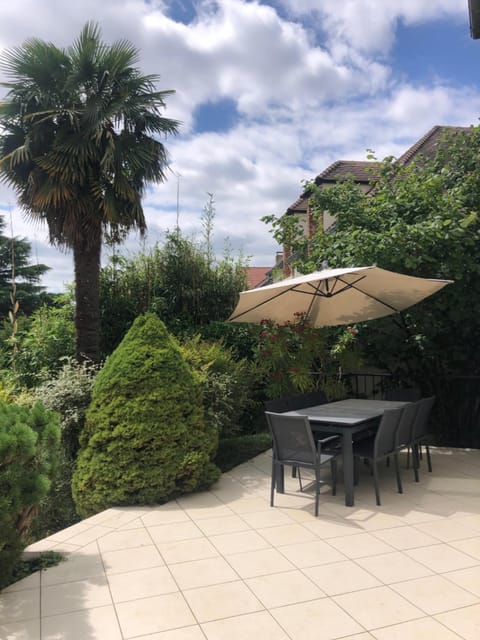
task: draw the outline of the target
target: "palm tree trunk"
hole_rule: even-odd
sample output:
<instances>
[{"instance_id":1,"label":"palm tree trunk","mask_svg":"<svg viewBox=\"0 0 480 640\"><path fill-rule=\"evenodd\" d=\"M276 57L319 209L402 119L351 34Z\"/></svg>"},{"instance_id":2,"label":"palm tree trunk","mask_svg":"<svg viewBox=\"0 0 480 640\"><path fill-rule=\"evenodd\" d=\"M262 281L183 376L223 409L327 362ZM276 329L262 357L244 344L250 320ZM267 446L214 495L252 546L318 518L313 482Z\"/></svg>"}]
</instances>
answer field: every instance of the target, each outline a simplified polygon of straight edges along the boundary
<instances>
[{"instance_id":1,"label":"palm tree trunk","mask_svg":"<svg viewBox=\"0 0 480 640\"><path fill-rule=\"evenodd\" d=\"M73 244L75 283L75 317L76 339L76 358L78 362L88 361L99 362L100 303L100 288L99 284L102 231L100 221L93 230L89 225L88 235L87 239L77 238Z\"/></svg>"}]
</instances>

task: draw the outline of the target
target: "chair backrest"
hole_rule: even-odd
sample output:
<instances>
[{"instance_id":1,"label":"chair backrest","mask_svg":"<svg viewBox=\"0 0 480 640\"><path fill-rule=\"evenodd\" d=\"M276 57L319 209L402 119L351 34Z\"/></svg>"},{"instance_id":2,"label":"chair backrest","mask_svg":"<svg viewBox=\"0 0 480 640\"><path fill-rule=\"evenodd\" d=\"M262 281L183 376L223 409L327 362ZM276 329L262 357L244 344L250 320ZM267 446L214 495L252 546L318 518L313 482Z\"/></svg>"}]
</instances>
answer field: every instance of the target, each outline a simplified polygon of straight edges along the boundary
<instances>
[{"instance_id":1,"label":"chair backrest","mask_svg":"<svg viewBox=\"0 0 480 640\"><path fill-rule=\"evenodd\" d=\"M420 405L416 417L413 428L413 439L415 440L424 436L430 433L429 422L432 409L435 402L435 396L431 396L423 399L420 401Z\"/></svg>"},{"instance_id":2,"label":"chair backrest","mask_svg":"<svg viewBox=\"0 0 480 640\"><path fill-rule=\"evenodd\" d=\"M310 424L308 420L305 416L288 416L281 414L269 412L265 412L267 420L273 440L273 449L274 459L282 463L301 463L314 466L317 459L317 452Z\"/></svg>"},{"instance_id":3,"label":"chair backrest","mask_svg":"<svg viewBox=\"0 0 480 640\"><path fill-rule=\"evenodd\" d=\"M404 446L409 445L412 441L414 423L422 401L408 403L404 408L396 431L395 443L395 447Z\"/></svg>"},{"instance_id":4,"label":"chair backrest","mask_svg":"<svg viewBox=\"0 0 480 640\"><path fill-rule=\"evenodd\" d=\"M381 418L375 438L374 449L374 455L377 457L385 456L394 451L395 447L396 432L404 409L402 408L385 410Z\"/></svg>"},{"instance_id":5,"label":"chair backrest","mask_svg":"<svg viewBox=\"0 0 480 640\"><path fill-rule=\"evenodd\" d=\"M316 390L293 396L288 397L287 400L291 410L295 410L303 408L327 403L327 398L324 392L320 390Z\"/></svg>"},{"instance_id":6,"label":"chair backrest","mask_svg":"<svg viewBox=\"0 0 480 640\"><path fill-rule=\"evenodd\" d=\"M281 413L291 410L291 408L287 396L282 398L272 400L268 400L264 402L265 409L270 412Z\"/></svg>"},{"instance_id":7,"label":"chair backrest","mask_svg":"<svg viewBox=\"0 0 480 640\"><path fill-rule=\"evenodd\" d=\"M417 388L401 388L399 389L388 389L384 391L383 396L383 400L394 400L410 402L415 402L421 400L421 391Z\"/></svg>"}]
</instances>

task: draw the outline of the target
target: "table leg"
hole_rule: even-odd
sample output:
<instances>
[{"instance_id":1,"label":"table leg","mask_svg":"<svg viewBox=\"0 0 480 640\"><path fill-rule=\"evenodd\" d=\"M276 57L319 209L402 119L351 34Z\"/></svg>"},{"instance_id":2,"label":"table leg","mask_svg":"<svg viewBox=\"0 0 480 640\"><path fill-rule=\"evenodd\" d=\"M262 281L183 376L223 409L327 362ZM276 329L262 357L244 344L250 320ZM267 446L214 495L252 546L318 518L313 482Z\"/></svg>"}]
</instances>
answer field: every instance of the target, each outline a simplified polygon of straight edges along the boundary
<instances>
[{"instance_id":1,"label":"table leg","mask_svg":"<svg viewBox=\"0 0 480 640\"><path fill-rule=\"evenodd\" d=\"M342 437L343 470L344 476L345 506L354 506L354 472L353 449L353 442L352 433L346 429L345 430Z\"/></svg>"}]
</instances>

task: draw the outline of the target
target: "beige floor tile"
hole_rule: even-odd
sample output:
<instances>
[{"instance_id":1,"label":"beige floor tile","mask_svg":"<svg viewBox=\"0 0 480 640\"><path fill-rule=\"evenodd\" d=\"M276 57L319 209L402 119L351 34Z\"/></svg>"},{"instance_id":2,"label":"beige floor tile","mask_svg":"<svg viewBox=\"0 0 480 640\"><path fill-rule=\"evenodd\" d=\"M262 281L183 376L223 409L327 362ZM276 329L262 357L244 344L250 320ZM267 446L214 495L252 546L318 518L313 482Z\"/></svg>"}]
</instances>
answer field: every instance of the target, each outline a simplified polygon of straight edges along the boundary
<instances>
[{"instance_id":1,"label":"beige floor tile","mask_svg":"<svg viewBox=\"0 0 480 640\"><path fill-rule=\"evenodd\" d=\"M361 509L356 509L355 514L346 517L346 521L356 524L360 528L366 531L375 531L381 529L393 528L402 526L405 523L397 516L380 511L376 511L369 509Z\"/></svg>"},{"instance_id":2,"label":"beige floor tile","mask_svg":"<svg viewBox=\"0 0 480 640\"><path fill-rule=\"evenodd\" d=\"M179 592L121 603L116 605L116 609L124 637L129 638L194 625L196 621L183 596Z\"/></svg>"},{"instance_id":3,"label":"beige floor tile","mask_svg":"<svg viewBox=\"0 0 480 640\"><path fill-rule=\"evenodd\" d=\"M107 535L113 531L112 528L99 525L95 525L90 527L84 531L80 532L68 539L68 543L74 545L84 546L103 537L103 536Z\"/></svg>"},{"instance_id":4,"label":"beige floor tile","mask_svg":"<svg viewBox=\"0 0 480 640\"><path fill-rule=\"evenodd\" d=\"M83 609L88 609L102 606L111 605L112 601L106 577L102 576L97 576L75 582L71 582L53 585L42 589L41 613L42 617L57 615Z\"/></svg>"},{"instance_id":5,"label":"beige floor tile","mask_svg":"<svg viewBox=\"0 0 480 640\"><path fill-rule=\"evenodd\" d=\"M323 599L301 603L273 609L271 613L292 640L332 640L364 631L360 625L334 602L328 598Z\"/></svg>"},{"instance_id":6,"label":"beige floor tile","mask_svg":"<svg viewBox=\"0 0 480 640\"><path fill-rule=\"evenodd\" d=\"M373 535L369 533L364 533L355 535L329 539L329 543L339 551L349 558L353 559L363 557L394 551L393 547L381 541Z\"/></svg>"},{"instance_id":7,"label":"beige floor tile","mask_svg":"<svg viewBox=\"0 0 480 640\"><path fill-rule=\"evenodd\" d=\"M207 559L181 563L171 565L170 570L180 589L189 589L232 581L238 580L238 575L232 568L224 558L218 557Z\"/></svg>"},{"instance_id":8,"label":"beige floor tile","mask_svg":"<svg viewBox=\"0 0 480 640\"><path fill-rule=\"evenodd\" d=\"M43 586L48 586L65 582L76 581L93 577L104 575L104 567L96 542L87 546L75 553L68 556L60 564L42 571L41 582Z\"/></svg>"},{"instance_id":9,"label":"beige floor tile","mask_svg":"<svg viewBox=\"0 0 480 640\"><path fill-rule=\"evenodd\" d=\"M211 542L218 550L222 555L227 555L266 548L270 547L270 543L253 530L248 530L246 531L216 535L209 538Z\"/></svg>"},{"instance_id":10,"label":"beige floor tile","mask_svg":"<svg viewBox=\"0 0 480 640\"><path fill-rule=\"evenodd\" d=\"M202 624L202 628L206 636L207 640L244 640L248 638L256 638L268 640L289 640L289 638L279 625L268 612L262 611L258 612L219 620Z\"/></svg>"},{"instance_id":11,"label":"beige floor tile","mask_svg":"<svg viewBox=\"0 0 480 640\"><path fill-rule=\"evenodd\" d=\"M464 589L471 592L476 596L480 598L480 565L470 568L443 574L446 579L450 580Z\"/></svg>"},{"instance_id":12,"label":"beige floor tile","mask_svg":"<svg viewBox=\"0 0 480 640\"><path fill-rule=\"evenodd\" d=\"M375 577L360 567L354 562L349 560L342 562L338 562L331 564L306 568L302 571L318 585L326 594L330 596L381 586L381 584Z\"/></svg>"},{"instance_id":13,"label":"beige floor tile","mask_svg":"<svg viewBox=\"0 0 480 640\"><path fill-rule=\"evenodd\" d=\"M204 536L203 532L191 521L184 522L181 522L169 524L148 526L148 531L155 543L171 542L196 538L200 538Z\"/></svg>"},{"instance_id":14,"label":"beige floor tile","mask_svg":"<svg viewBox=\"0 0 480 640\"><path fill-rule=\"evenodd\" d=\"M453 519L444 519L439 521L426 523L422 523L415 525L418 529L444 542L448 542L476 536L479 532L475 529L464 524L460 523Z\"/></svg>"},{"instance_id":15,"label":"beige floor tile","mask_svg":"<svg viewBox=\"0 0 480 640\"><path fill-rule=\"evenodd\" d=\"M30 589L18 591L6 591L0 592L0 621L3 623L20 621L35 618L39 618L40 614L40 589Z\"/></svg>"},{"instance_id":16,"label":"beige floor tile","mask_svg":"<svg viewBox=\"0 0 480 640\"><path fill-rule=\"evenodd\" d=\"M115 603L161 595L178 591L178 587L167 567L160 566L126 573L109 575L108 580L113 601Z\"/></svg>"},{"instance_id":17,"label":"beige floor tile","mask_svg":"<svg viewBox=\"0 0 480 640\"><path fill-rule=\"evenodd\" d=\"M298 570L246 579L245 582L267 609L320 598L326 595L319 587L302 572Z\"/></svg>"},{"instance_id":18,"label":"beige floor tile","mask_svg":"<svg viewBox=\"0 0 480 640\"><path fill-rule=\"evenodd\" d=\"M3 640L40 640L40 618L32 620L28 620L20 622L15 622L3 624L3 622L0 622L0 638Z\"/></svg>"},{"instance_id":19,"label":"beige floor tile","mask_svg":"<svg viewBox=\"0 0 480 640\"><path fill-rule=\"evenodd\" d=\"M190 520L190 519L183 509L175 502L168 502L170 503L153 508L141 516L142 523L146 526L157 525L162 525L180 522L185 522Z\"/></svg>"},{"instance_id":20,"label":"beige floor tile","mask_svg":"<svg viewBox=\"0 0 480 640\"><path fill-rule=\"evenodd\" d=\"M463 607L478 603L479 599L469 592L450 582L440 575L427 577L395 584L391 588L415 605L430 615Z\"/></svg>"},{"instance_id":21,"label":"beige floor tile","mask_svg":"<svg viewBox=\"0 0 480 640\"><path fill-rule=\"evenodd\" d=\"M205 640L205 636L199 625L195 625L158 633L145 635L141 636L138 640Z\"/></svg>"},{"instance_id":22,"label":"beige floor tile","mask_svg":"<svg viewBox=\"0 0 480 640\"><path fill-rule=\"evenodd\" d=\"M336 602L366 629L369 630L406 621L424 616L423 612L388 587L375 588L337 596L333 598Z\"/></svg>"},{"instance_id":23,"label":"beige floor tile","mask_svg":"<svg viewBox=\"0 0 480 640\"><path fill-rule=\"evenodd\" d=\"M480 605L474 605L474 606L463 608L458 610L440 614L434 617L440 622L456 633L464 640L478 640L480 637Z\"/></svg>"},{"instance_id":24,"label":"beige floor tile","mask_svg":"<svg viewBox=\"0 0 480 640\"><path fill-rule=\"evenodd\" d=\"M428 617L399 624L372 631L372 636L378 640L460 640L459 636L432 618Z\"/></svg>"},{"instance_id":25,"label":"beige floor tile","mask_svg":"<svg viewBox=\"0 0 480 640\"><path fill-rule=\"evenodd\" d=\"M198 622L202 623L218 619L231 617L261 610L265 607L260 602L242 581L236 581L219 585L215 585L189 590L185 590L183 594Z\"/></svg>"},{"instance_id":26,"label":"beige floor tile","mask_svg":"<svg viewBox=\"0 0 480 640\"><path fill-rule=\"evenodd\" d=\"M310 531L301 524L296 523L279 526L258 529L258 533L267 540L271 544L278 547L293 544L299 544L317 540L317 537Z\"/></svg>"},{"instance_id":27,"label":"beige floor tile","mask_svg":"<svg viewBox=\"0 0 480 640\"><path fill-rule=\"evenodd\" d=\"M279 549L281 553L298 568L302 568L331 563L341 561L346 559L344 555L325 542L320 540L292 545L283 546Z\"/></svg>"},{"instance_id":28,"label":"beige floor tile","mask_svg":"<svg viewBox=\"0 0 480 640\"><path fill-rule=\"evenodd\" d=\"M321 539L328 539L334 537L342 537L362 533L362 529L357 523L338 518L339 519L321 516L317 518L311 519L303 525Z\"/></svg>"},{"instance_id":29,"label":"beige floor tile","mask_svg":"<svg viewBox=\"0 0 480 640\"><path fill-rule=\"evenodd\" d=\"M40 588L40 581L41 571L38 571L18 581L7 587L0 593L4 593L3 594L15 591L21 591L27 589L36 589Z\"/></svg>"},{"instance_id":30,"label":"beige floor tile","mask_svg":"<svg viewBox=\"0 0 480 640\"><path fill-rule=\"evenodd\" d=\"M42 618L42 640L97 640L101 639L116 640L122 640L122 637L115 612L113 606L107 606L84 610Z\"/></svg>"},{"instance_id":31,"label":"beige floor tile","mask_svg":"<svg viewBox=\"0 0 480 640\"><path fill-rule=\"evenodd\" d=\"M227 555L226 560L243 579L257 576L266 575L292 570L296 567L278 551L272 548L265 549L237 554Z\"/></svg>"},{"instance_id":32,"label":"beige floor tile","mask_svg":"<svg viewBox=\"0 0 480 640\"><path fill-rule=\"evenodd\" d=\"M98 540L98 545L101 552L133 548L144 546L149 546L152 544L152 540L145 528L139 528L139 529L120 531L116 531L104 536Z\"/></svg>"},{"instance_id":33,"label":"beige floor tile","mask_svg":"<svg viewBox=\"0 0 480 640\"><path fill-rule=\"evenodd\" d=\"M294 522L290 516L280 510L268 508L268 510L249 513L245 513L242 517L252 528L259 529L270 527L293 524Z\"/></svg>"},{"instance_id":34,"label":"beige floor tile","mask_svg":"<svg viewBox=\"0 0 480 640\"><path fill-rule=\"evenodd\" d=\"M62 530L55 533L48 538L51 540L56 540L60 542L67 541L74 536L80 533L83 533L93 526L83 522L79 522L75 524Z\"/></svg>"},{"instance_id":35,"label":"beige floor tile","mask_svg":"<svg viewBox=\"0 0 480 640\"><path fill-rule=\"evenodd\" d=\"M125 525L130 523L141 516L149 510L149 507L145 506L141 507L137 506L125 506L121 507L117 507L109 509L104 512L104 517L98 520L98 524L106 527L110 527L117 529Z\"/></svg>"},{"instance_id":36,"label":"beige floor tile","mask_svg":"<svg viewBox=\"0 0 480 640\"><path fill-rule=\"evenodd\" d=\"M438 540L412 526L403 526L390 529L375 531L371 533L373 535L396 549L401 550L416 548L424 546L430 546L437 543Z\"/></svg>"},{"instance_id":37,"label":"beige floor tile","mask_svg":"<svg viewBox=\"0 0 480 640\"><path fill-rule=\"evenodd\" d=\"M173 563L204 559L218 556L219 554L216 548L205 538L198 538L184 541L158 544L157 547L166 563Z\"/></svg>"},{"instance_id":38,"label":"beige floor tile","mask_svg":"<svg viewBox=\"0 0 480 640\"><path fill-rule=\"evenodd\" d=\"M222 534L233 533L248 530L251 528L240 516L236 515L217 517L199 520L196 524L206 536L210 536Z\"/></svg>"},{"instance_id":39,"label":"beige floor tile","mask_svg":"<svg viewBox=\"0 0 480 640\"><path fill-rule=\"evenodd\" d=\"M234 514L232 510L228 505L220 502L218 504L207 506L209 505L194 507L185 507L185 511L188 516L193 520L197 522L214 517L219 517L226 516Z\"/></svg>"},{"instance_id":40,"label":"beige floor tile","mask_svg":"<svg viewBox=\"0 0 480 640\"><path fill-rule=\"evenodd\" d=\"M475 558L480 561L480 536L475 537L462 540L458 540L450 542L450 545L463 552Z\"/></svg>"},{"instance_id":41,"label":"beige floor tile","mask_svg":"<svg viewBox=\"0 0 480 640\"><path fill-rule=\"evenodd\" d=\"M243 497L239 499L232 500L227 503L232 511L238 514L251 513L257 511L264 511L269 505L266 499L255 496L250 496L248 497Z\"/></svg>"},{"instance_id":42,"label":"beige floor tile","mask_svg":"<svg viewBox=\"0 0 480 640\"><path fill-rule=\"evenodd\" d=\"M429 547L424 547L416 549L408 550L404 552L413 559L423 564L427 567L435 572L440 573L457 570L477 565L479 561L446 544L440 544Z\"/></svg>"},{"instance_id":43,"label":"beige floor tile","mask_svg":"<svg viewBox=\"0 0 480 640\"><path fill-rule=\"evenodd\" d=\"M411 580L427 576L432 575L432 571L423 565L401 552L392 552L394 553L383 554L362 558L355 560L358 564L385 584L390 584L407 580Z\"/></svg>"},{"instance_id":44,"label":"beige floor tile","mask_svg":"<svg viewBox=\"0 0 480 640\"><path fill-rule=\"evenodd\" d=\"M115 551L109 551L101 554L106 573L109 574L122 573L135 570L164 565L164 562L156 546L152 545L130 549L123 549Z\"/></svg>"},{"instance_id":45,"label":"beige floor tile","mask_svg":"<svg viewBox=\"0 0 480 640\"><path fill-rule=\"evenodd\" d=\"M474 529L478 532L480 532L480 513L473 513L468 515L460 517L455 518L456 522L470 528Z\"/></svg>"}]
</instances>

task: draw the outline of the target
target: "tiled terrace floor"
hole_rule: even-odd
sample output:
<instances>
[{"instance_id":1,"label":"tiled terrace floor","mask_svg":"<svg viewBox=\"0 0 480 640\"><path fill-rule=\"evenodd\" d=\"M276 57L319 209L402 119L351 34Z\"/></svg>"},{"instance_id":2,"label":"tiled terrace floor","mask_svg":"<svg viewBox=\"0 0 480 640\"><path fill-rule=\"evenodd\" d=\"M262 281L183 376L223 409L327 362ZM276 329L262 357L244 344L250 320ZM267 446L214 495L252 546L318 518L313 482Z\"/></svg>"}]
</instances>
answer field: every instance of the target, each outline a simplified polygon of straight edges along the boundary
<instances>
[{"instance_id":1,"label":"tiled terrace floor","mask_svg":"<svg viewBox=\"0 0 480 640\"><path fill-rule=\"evenodd\" d=\"M413 483L411 470L404 470L404 495L395 493L393 470L382 467L382 507L375 506L372 482L364 468L353 509L343 506L342 485L336 498L324 492L318 519L313 516L313 496L298 494L296 480L287 479L289 494L278 496L276 509L268 506L270 459L268 452L222 476L211 490L156 507L109 509L34 545L38 549L55 549L69 553L62 564L22 580L0 593L0 639L5 640L111 640L137 638L144 640L330 640L337 638L391 640L480 640L480 451L434 449L432 475L422 468L420 484Z\"/></svg>"}]
</instances>

